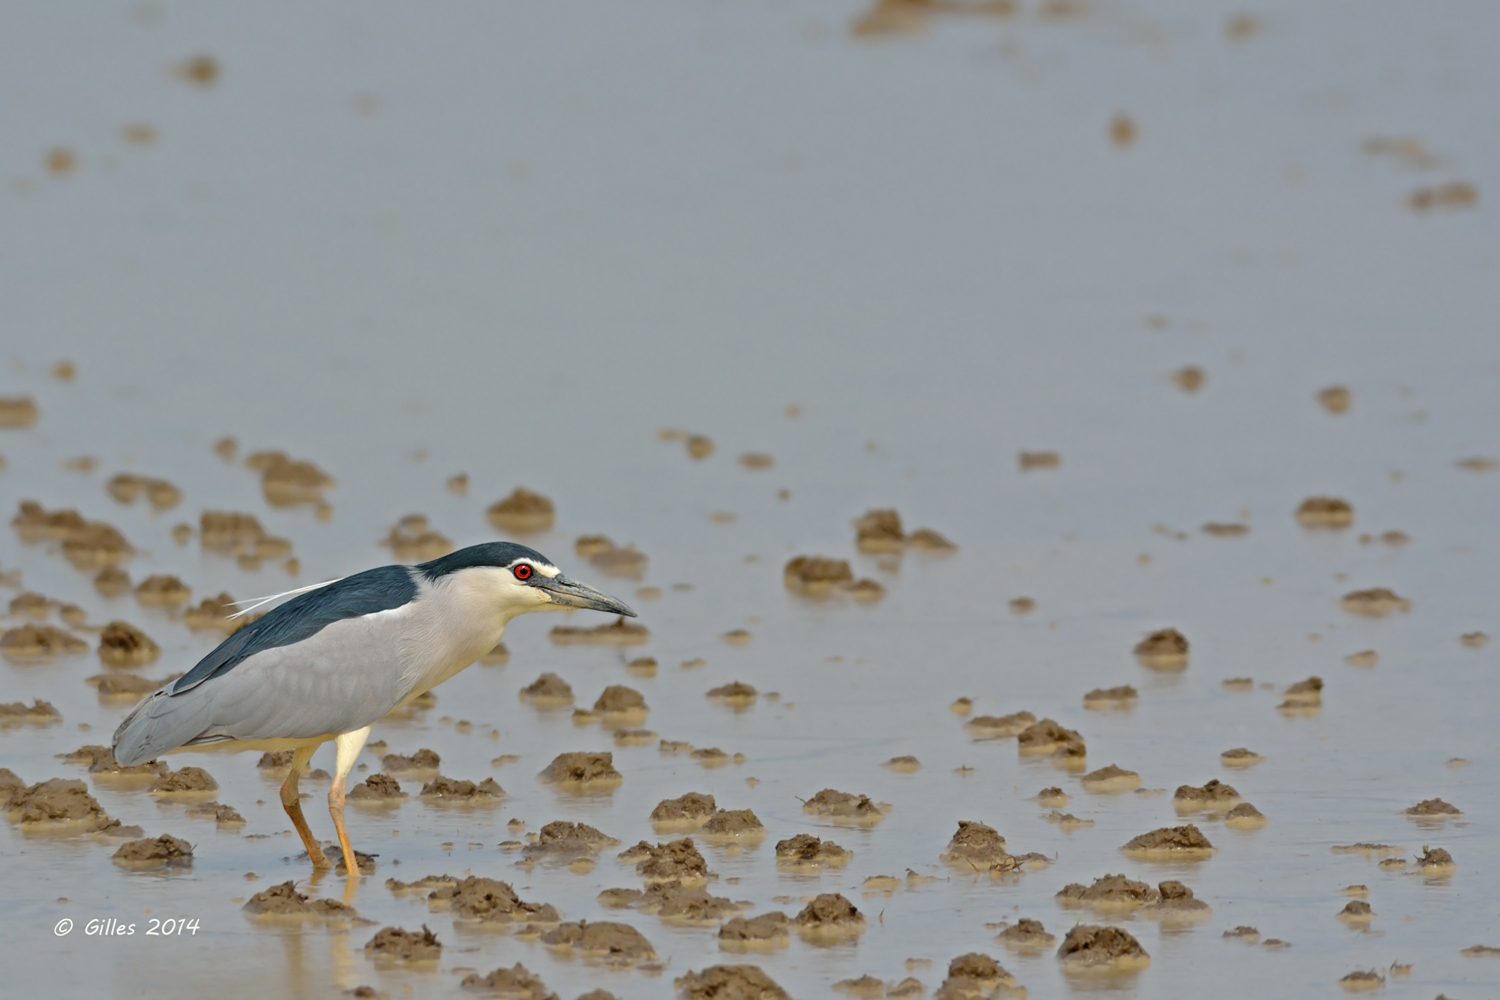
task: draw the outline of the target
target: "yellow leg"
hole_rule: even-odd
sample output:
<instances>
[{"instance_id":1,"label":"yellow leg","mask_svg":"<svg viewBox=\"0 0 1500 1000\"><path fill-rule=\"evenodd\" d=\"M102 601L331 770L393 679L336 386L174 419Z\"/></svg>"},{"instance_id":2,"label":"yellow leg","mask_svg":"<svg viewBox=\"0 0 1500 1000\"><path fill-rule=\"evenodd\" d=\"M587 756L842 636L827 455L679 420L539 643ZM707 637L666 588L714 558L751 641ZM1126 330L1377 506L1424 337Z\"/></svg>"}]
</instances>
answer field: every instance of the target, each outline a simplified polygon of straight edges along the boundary
<instances>
[{"instance_id":1,"label":"yellow leg","mask_svg":"<svg viewBox=\"0 0 1500 1000\"><path fill-rule=\"evenodd\" d=\"M328 798L330 813L334 822L347 871L351 879L359 878L357 857L352 847L345 822L344 811L348 779L371 731L371 727L367 726L362 729L337 736L335 740L337 751L336 770Z\"/></svg>"},{"instance_id":2,"label":"yellow leg","mask_svg":"<svg viewBox=\"0 0 1500 1000\"><path fill-rule=\"evenodd\" d=\"M315 870L332 867L311 832L301 809L298 787L299 779L306 771L319 744L299 748L295 751L289 774L281 789L281 800L306 848Z\"/></svg>"}]
</instances>

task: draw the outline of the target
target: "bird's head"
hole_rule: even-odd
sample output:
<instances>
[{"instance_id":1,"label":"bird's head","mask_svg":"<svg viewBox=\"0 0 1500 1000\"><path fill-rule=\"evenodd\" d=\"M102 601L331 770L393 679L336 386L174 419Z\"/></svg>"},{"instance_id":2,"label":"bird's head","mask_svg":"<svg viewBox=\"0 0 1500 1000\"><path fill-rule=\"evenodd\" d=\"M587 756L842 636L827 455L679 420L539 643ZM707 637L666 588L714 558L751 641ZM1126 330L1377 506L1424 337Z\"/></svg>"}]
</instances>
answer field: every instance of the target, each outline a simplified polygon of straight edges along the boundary
<instances>
[{"instance_id":1,"label":"bird's head","mask_svg":"<svg viewBox=\"0 0 1500 1000\"><path fill-rule=\"evenodd\" d=\"M635 618L635 612L621 601L564 575L555 564L535 550L511 542L492 542L467 547L415 567L432 583L443 581L460 586L473 597L486 603L506 620L527 612L588 609Z\"/></svg>"}]
</instances>

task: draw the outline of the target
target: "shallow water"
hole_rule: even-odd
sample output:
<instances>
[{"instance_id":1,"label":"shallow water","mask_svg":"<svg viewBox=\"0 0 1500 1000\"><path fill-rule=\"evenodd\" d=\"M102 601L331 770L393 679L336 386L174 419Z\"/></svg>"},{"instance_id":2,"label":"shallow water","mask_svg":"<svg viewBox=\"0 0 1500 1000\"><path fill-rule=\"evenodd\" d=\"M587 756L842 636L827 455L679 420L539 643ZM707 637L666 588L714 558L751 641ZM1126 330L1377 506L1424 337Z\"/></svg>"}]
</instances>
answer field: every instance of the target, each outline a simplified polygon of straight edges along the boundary
<instances>
[{"instance_id":1,"label":"shallow water","mask_svg":"<svg viewBox=\"0 0 1500 1000\"><path fill-rule=\"evenodd\" d=\"M1500 983L1500 965L1459 950L1500 941L1496 872L1496 644L1465 649L1461 633L1500 633L1492 590L1499 474L1464 471L1455 460L1500 453L1494 177L1495 9L1262 4L1250 38L1225 36L1236 5L1087 4L1063 19L1028 1L1013 18L936 18L922 37L852 38L861 5L453 6L441 15L370 3L279 11L130 5L14 12L0 40L3 192L0 196L1 395L32 395L42 414L34 429L0 431L0 511L29 498L116 524L138 550L130 574L177 573L202 595L263 595L390 560L377 543L401 515L420 511L459 545L494 537L483 510L521 484L557 500L556 530L527 540L572 572L635 604L653 638L642 650L553 646L554 616L514 622L507 667L476 666L439 688L436 708L374 730L395 751L435 748L451 777L496 777L511 797L495 811L350 812L355 844L381 857L352 900L371 927L291 932L250 923L242 899L309 870L255 754L172 757L208 768L249 825L232 835L139 793L91 786L111 816L196 843L191 873L167 877L119 870L99 843L0 832L8 905L0 931L15 986L28 996L201 995L211 990L311 997L370 983L393 996L459 994L457 970L526 964L561 995L669 996L673 978L719 961L755 961L797 997L864 973L937 985L950 958L976 949L996 956L1034 995L1201 996L1250 980L1270 995L1335 996L1346 972L1412 962L1389 996L1480 996ZM589 873L515 868L505 821L581 820L634 844L658 801L690 790L757 813L771 837L739 855L705 846L718 894L793 913L817 891L844 891L870 918L858 944L721 955L714 933L598 905L600 889L640 883L610 856ZM1189 932L1119 917L1154 959L1143 973L1115 979L1068 979L1053 955L1011 956L986 924L1035 916L1060 936L1080 915L1053 902L1060 887L1111 873L1187 882L1215 915ZM474 933L382 883L443 872L504 878L573 919L623 919L647 934L668 966L661 974L603 972L507 934ZM50 699L65 722L0 731L0 763L28 781L85 775L52 755L106 739L129 704L102 704L82 680L103 670L93 653L35 666L0 661L0 701ZM142 627L164 647L149 677L185 670L214 643L128 596L107 601L57 553L2 532L0 562L30 589ZM546 669L562 674L586 706L611 682L642 690L660 736L745 754L746 763L709 770L520 703L516 693ZM965 695L980 715L1027 709L1083 733L1090 769L1117 762L1165 795L1089 795L1051 762L1019 759L1013 740L973 743L948 705ZM1118 853L1131 836L1177 822L1171 790L1220 777L1270 817L1253 833L1195 819L1220 850L1201 864L1151 865ZM315 461L335 478L332 521L265 504L255 474L212 453L221 435ZM302 571L248 570L169 535L204 510L246 510L293 543ZM1003 882L960 876L937 862L959 819L979 819L1054 864ZM855 553L850 519L882 505L954 539L957 555L883 560ZM782 587L781 566L799 552L842 557L889 589L882 602L807 601ZM437 972L378 970L361 949L379 926L427 923L446 946ZM534 780L560 751L611 749L626 781L610 795L575 798ZM657 601L591 571L572 541L599 532L647 552ZM1330 847L1358 841L1448 848L1460 867L1446 880L1390 871ZM849 869L812 877L777 873L773 843L805 830L856 851ZM819 825L798 801L828 786L893 804L873 831ZM120 470L168 478L186 493L175 511L117 505L103 483ZM1193 642L1187 671L1158 675L1129 654L1143 634L1168 625ZM1303 498L1324 493L1355 504L1354 528L1310 532L1292 517ZM1373 621L1340 610L1341 594L1379 585L1414 601L1411 612ZM1407 197L1453 180L1478 186L1477 207L1417 213ZM1327 684L1316 717L1279 715L1280 690L1313 674ZM1363 151L1370 138L1417 137L1439 162L1425 169ZM1056 783L1091 827L1064 833L1030 797ZM702 696L733 679L782 695L738 714ZM1365 932L1335 920L1347 884L1367 883L1376 918ZM1141 692L1132 710L1084 711L1083 693L1128 682ZM861 880L910 869L939 881L866 900ZM1433 830L1399 811L1438 795L1466 814ZM212 88L184 83L172 67L205 52L223 68ZM1293 944L1282 953L1220 940L1239 923ZM150 916L199 919L189 939L144 938ZM665 427L709 434L718 450L695 463ZM1332 383L1352 390L1348 414L1324 413L1313 395ZM1253 770L1222 769L1217 754L1242 745L1268 757ZM134 937L85 937L91 917L138 923ZM1057 449L1061 468L1020 472L1018 452ZM645 651L662 663L655 679L627 675L623 660ZM313 830L331 837L320 784L308 783ZM1200 524L1244 519L1248 537L1210 538ZM1189 363L1208 375L1191 395L1168 377ZM1139 127L1128 150L1108 138L1118 113ZM131 122L157 129L153 146L120 141ZM66 176L44 167L54 146L77 154ZM921 758L915 776L878 766L899 753ZM1411 535L1405 547L1358 541L1394 528ZM742 469L744 451L773 454L774 469ZM1374 669L1343 662L1365 648L1381 654ZM86 476L62 466L81 454L100 460ZM79 366L68 384L48 374L62 358ZM342 898L343 879L325 878L312 891ZM1239 675L1275 690L1223 691Z\"/></svg>"}]
</instances>

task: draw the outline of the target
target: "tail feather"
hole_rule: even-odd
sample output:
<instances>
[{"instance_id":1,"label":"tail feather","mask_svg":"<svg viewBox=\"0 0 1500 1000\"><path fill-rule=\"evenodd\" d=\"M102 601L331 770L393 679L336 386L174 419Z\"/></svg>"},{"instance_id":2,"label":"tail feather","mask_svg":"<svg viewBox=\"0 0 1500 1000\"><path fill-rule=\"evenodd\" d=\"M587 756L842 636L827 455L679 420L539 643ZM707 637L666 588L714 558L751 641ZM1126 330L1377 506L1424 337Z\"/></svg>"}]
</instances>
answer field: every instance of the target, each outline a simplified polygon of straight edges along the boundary
<instances>
[{"instance_id":1,"label":"tail feather","mask_svg":"<svg viewBox=\"0 0 1500 1000\"><path fill-rule=\"evenodd\" d=\"M192 690L175 698L169 697L170 684L143 699L125 718L114 733L113 750L117 762L124 767L140 764L181 747L203 734L206 726L203 710L207 707L205 699L192 697Z\"/></svg>"}]
</instances>

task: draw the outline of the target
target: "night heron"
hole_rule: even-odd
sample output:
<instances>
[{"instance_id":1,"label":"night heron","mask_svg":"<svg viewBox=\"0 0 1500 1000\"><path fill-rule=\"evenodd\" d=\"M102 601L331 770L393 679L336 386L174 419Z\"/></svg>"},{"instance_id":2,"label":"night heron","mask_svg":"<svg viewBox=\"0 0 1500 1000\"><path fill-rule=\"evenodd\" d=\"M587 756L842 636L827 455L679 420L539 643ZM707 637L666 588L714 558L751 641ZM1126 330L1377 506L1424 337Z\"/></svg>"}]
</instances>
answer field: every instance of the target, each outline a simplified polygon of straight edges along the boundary
<instances>
[{"instance_id":1,"label":"night heron","mask_svg":"<svg viewBox=\"0 0 1500 1000\"><path fill-rule=\"evenodd\" d=\"M308 589L231 635L187 673L144 698L114 733L114 754L120 766L133 766L179 748L295 751L280 798L317 869L330 867L302 815L297 784L319 746L332 739L337 747L336 771L328 799L345 865L352 876L358 872L344 818L346 783L373 723L466 668L497 645L511 619L526 612L589 609L635 617L623 602L564 576L550 560L530 548L506 541L470 546L423 564L383 566Z\"/></svg>"}]
</instances>

